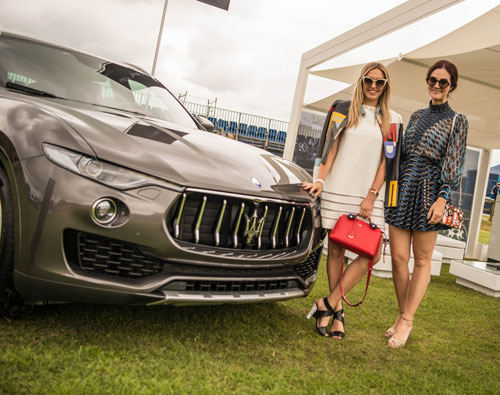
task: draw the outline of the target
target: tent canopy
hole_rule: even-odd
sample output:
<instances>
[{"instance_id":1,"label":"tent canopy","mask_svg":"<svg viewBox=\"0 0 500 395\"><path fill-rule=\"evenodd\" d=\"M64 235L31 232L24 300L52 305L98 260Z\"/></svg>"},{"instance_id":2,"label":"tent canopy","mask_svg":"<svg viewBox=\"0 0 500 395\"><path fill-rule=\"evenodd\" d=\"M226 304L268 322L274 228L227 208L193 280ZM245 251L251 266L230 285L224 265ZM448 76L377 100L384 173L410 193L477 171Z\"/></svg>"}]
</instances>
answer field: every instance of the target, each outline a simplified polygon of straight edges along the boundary
<instances>
[{"instance_id":1,"label":"tent canopy","mask_svg":"<svg viewBox=\"0 0 500 395\"><path fill-rule=\"evenodd\" d=\"M391 82L391 108L400 113L407 122L413 110L428 107L429 100L425 78L427 68L436 61L444 58L456 64L459 72L458 88L450 96L450 104L454 110L465 114L469 120L468 145L480 150L466 253L467 258L479 259L482 255L482 245L478 241L492 149L500 149L500 36L497 32L500 25L500 0L484 0L477 2L458 0L408 0L398 6L302 54L284 152L285 159L292 159L302 110L308 108L326 113L335 99L350 99L353 86L364 64L339 67L343 57L353 59L356 49L361 50L363 46L372 44L380 50L385 48L379 41L407 26L412 27L414 23L455 7L478 11L473 14L478 16L470 22L435 40L428 44L395 57L387 58L393 54L387 54L369 60L384 63L389 70ZM303 103L309 74L347 83L347 88L312 103ZM446 18L441 16L433 21L442 25ZM337 67L329 66L331 60L337 63Z\"/></svg>"},{"instance_id":2,"label":"tent canopy","mask_svg":"<svg viewBox=\"0 0 500 395\"><path fill-rule=\"evenodd\" d=\"M438 60L445 58L455 64L459 71L458 88L450 96L450 104L454 110L467 115L469 122L468 146L485 149L500 149L500 117L498 113L500 104L500 35L496 34L497 28L500 24L500 6L497 6L464 26L418 49L394 58L380 60L376 59L387 66L391 80L391 107L402 115L406 122L412 112L419 108L428 107L429 98L424 78L428 67ZM343 90L320 100L305 105L304 108L326 112L335 99L349 99L363 64L351 66L310 71L310 74L343 82L351 85Z\"/></svg>"}]
</instances>

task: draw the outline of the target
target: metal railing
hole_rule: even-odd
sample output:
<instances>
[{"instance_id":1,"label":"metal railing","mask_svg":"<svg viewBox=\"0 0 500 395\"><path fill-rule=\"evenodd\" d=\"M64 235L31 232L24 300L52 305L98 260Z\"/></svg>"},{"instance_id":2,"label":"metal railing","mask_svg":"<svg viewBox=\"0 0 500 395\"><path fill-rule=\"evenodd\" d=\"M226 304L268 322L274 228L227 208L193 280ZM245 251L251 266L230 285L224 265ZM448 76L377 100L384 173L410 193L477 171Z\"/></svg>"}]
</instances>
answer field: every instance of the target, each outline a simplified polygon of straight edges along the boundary
<instances>
[{"instance_id":1,"label":"metal railing","mask_svg":"<svg viewBox=\"0 0 500 395\"><path fill-rule=\"evenodd\" d=\"M207 118L213 123L215 127L214 131L226 135L231 135L234 139L260 147L282 156L286 137L288 122L230 110L218 108L213 106L183 101L183 105L194 115L201 115Z\"/></svg>"}]
</instances>

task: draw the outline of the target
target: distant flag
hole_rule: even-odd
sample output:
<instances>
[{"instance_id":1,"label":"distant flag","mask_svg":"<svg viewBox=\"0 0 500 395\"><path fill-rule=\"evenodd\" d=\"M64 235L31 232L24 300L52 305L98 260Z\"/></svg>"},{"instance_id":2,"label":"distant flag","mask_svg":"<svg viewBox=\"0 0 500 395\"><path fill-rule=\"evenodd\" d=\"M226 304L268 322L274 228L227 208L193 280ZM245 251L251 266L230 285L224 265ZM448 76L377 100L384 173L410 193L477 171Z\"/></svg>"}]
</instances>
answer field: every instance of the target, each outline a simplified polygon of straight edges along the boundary
<instances>
[{"instance_id":1,"label":"distant flag","mask_svg":"<svg viewBox=\"0 0 500 395\"><path fill-rule=\"evenodd\" d=\"M197 0L199 1L206 4L211 5L228 11L230 0Z\"/></svg>"}]
</instances>

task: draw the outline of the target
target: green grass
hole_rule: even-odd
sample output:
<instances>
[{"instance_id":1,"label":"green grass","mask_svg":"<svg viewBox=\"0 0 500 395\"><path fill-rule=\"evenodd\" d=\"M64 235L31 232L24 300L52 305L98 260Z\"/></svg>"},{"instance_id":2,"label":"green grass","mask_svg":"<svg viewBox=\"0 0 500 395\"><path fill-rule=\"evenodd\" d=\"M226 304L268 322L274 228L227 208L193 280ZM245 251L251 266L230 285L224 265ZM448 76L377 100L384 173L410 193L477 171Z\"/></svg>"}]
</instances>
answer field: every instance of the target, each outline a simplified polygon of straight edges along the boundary
<instances>
[{"instance_id":1,"label":"green grass","mask_svg":"<svg viewBox=\"0 0 500 395\"><path fill-rule=\"evenodd\" d=\"M387 347L383 333L393 322L398 312L391 279L373 278L365 304L359 308L346 308L346 338L342 341L322 338L315 333L313 321L304 320L314 298L323 297L327 290L325 263L323 258L319 280L310 297L280 303L228 306L172 307L168 306L144 307L81 305L59 305L39 306L21 320L0 322L0 393L70 393L74 394L131 393L314 393L429 393L452 394L460 393L489 394L500 393L500 299L489 297L457 285L444 264L441 276L432 280L415 320L414 330L405 348L394 350ZM350 296L355 300L360 296L363 288L361 282Z\"/></svg>"},{"instance_id":2,"label":"green grass","mask_svg":"<svg viewBox=\"0 0 500 395\"><path fill-rule=\"evenodd\" d=\"M491 228L492 224L489 220L489 215L482 215L482 217L479 235L478 240L480 243L488 245L489 244Z\"/></svg>"}]
</instances>

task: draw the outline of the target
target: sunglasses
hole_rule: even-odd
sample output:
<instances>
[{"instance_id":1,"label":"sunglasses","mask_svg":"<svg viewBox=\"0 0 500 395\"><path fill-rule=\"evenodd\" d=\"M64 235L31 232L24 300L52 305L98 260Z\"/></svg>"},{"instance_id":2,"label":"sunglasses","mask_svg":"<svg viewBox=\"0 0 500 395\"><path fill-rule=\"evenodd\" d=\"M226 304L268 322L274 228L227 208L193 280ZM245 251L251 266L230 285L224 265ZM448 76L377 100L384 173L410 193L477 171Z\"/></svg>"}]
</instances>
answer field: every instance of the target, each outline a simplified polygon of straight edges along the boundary
<instances>
[{"instance_id":1,"label":"sunglasses","mask_svg":"<svg viewBox=\"0 0 500 395\"><path fill-rule=\"evenodd\" d=\"M364 76L363 79L363 83L368 86L372 86L373 83L375 83L376 87L379 88L384 88L387 83L387 79L377 79L375 80L367 76Z\"/></svg>"},{"instance_id":2,"label":"sunglasses","mask_svg":"<svg viewBox=\"0 0 500 395\"><path fill-rule=\"evenodd\" d=\"M436 82L438 82L441 89L443 89L447 88L450 84L450 82L446 79L441 79L439 80L432 76L428 77L426 79L427 84L432 87L435 86Z\"/></svg>"}]
</instances>

